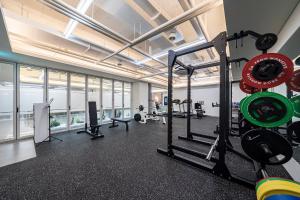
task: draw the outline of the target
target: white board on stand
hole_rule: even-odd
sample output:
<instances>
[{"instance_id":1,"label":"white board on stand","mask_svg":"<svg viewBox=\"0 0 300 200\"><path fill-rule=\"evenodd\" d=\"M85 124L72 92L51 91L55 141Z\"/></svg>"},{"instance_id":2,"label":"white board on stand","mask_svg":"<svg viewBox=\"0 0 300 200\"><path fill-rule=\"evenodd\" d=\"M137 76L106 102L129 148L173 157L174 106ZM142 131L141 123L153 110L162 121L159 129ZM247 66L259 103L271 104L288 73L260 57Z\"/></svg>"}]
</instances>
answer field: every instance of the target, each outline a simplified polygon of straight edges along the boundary
<instances>
[{"instance_id":1,"label":"white board on stand","mask_svg":"<svg viewBox=\"0 0 300 200\"><path fill-rule=\"evenodd\" d=\"M35 103L34 105L33 103L34 119L34 139L35 143L39 143L44 141L48 141L49 139L49 103Z\"/></svg>"}]
</instances>

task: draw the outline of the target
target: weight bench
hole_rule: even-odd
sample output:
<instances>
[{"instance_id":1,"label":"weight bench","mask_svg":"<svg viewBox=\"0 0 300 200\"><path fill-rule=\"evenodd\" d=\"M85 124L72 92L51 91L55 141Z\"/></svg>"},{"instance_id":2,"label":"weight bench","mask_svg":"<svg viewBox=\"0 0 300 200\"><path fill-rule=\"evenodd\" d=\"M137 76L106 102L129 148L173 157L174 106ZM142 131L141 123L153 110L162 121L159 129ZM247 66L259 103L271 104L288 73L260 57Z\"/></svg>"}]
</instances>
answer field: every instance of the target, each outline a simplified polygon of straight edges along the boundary
<instances>
[{"instance_id":1,"label":"weight bench","mask_svg":"<svg viewBox=\"0 0 300 200\"><path fill-rule=\"evenodd\" d=\"M112 122L112 124L109 128L117 127L119 125L115 122L118 122L125 123L126 127L126 131L128 131L128 122L132 121L131 120L130 118L111 118Z\"/></svg>"}]
</instances>

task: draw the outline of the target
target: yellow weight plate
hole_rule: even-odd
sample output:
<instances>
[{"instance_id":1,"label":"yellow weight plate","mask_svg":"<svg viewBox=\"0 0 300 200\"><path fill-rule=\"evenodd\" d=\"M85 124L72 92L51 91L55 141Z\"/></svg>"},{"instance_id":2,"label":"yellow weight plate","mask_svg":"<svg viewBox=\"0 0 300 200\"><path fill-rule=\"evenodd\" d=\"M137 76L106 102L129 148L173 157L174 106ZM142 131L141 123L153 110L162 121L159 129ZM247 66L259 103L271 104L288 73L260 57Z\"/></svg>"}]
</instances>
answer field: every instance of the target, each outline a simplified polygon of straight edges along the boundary
<instances>
[{"instance_id":1,"label":"yellow weight plate","mask_svg":"<svg viewBox=\"0 0 300 200\"><path fill-rule=\"evenodd\" d=\"M272 195L283 194L296 196L300 197L300 186L298 183L290 182L292 181L280 180L271 180L273 181L268 181L264 183L258 188L256 192L258 200L263 200L267 197L271 196Z\"/></svg>"}]
</instances>

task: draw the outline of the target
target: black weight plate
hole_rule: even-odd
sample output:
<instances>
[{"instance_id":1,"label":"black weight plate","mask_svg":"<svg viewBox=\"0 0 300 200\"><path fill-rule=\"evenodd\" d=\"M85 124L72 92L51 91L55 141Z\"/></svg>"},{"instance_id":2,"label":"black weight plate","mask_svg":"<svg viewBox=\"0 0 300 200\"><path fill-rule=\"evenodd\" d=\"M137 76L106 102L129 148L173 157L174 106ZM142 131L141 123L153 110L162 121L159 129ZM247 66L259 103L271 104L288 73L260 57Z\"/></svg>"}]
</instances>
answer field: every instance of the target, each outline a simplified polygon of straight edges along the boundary
<instances>
[{"instance_id":1,"label":"black weight plate","mask_svg":"<svg viewBox=\"0 0 300 200\"><path fill-rule=\"evenodd\" d=\"M295 64L300 66L300 56L295 60Z\"/></svg>"},{"instance_id":2,"label":"black weight plate","mask_svg":"<svg viewBox=\"0 0 300 200\"><path fill-rule=\"evenodd\" d=\"M275 34L271 33L266 33L268 34L265 34L261 36L256 40L255 45L258 50L262 50L262 51L270 49L277 41L277 36Z\"/></svg>"},{"instance_id":3,"label":"black weight plate","mask_svg":"<svg viewBox=\"0 0 300 200\"><path fill-rule=\"evenodd\" d=\"M141 115L138 113L134 115L135 122L136 121L138 122L141 121Z\"/></svg>"},{"instance_id":4,"label":"black weight plate","mask_svg":"<svg viewBox=\"0 0 300 200\"><path fill-rule=\"evenodd\" d=\"M243 149L248 156L254 160L263 164L272 165L278 165L283 164L289 161L293 154L293 149L289 142L283 137L275 132L268 130L259 129L255 129L249 131L242 136L241 140L241 144Z\"/></svg>"},{"instance_id":5,"label":"black weight plate","mask_svg":"<svg viewBox=\"0 0 300 200\"><path fill-rule=\"evenodd\" d=\"M252 75L256 80L261 81L270 81L274 79L283 71L283 67L281 63L279 61L275 60L264 60L260 62L259 62L255 65L254 66L252 71Z\"/></svg>"},{"instance_id":6,"label":"black weight plate","mask_svg":"<svg viewBox=\"0 0 300 200\"><path fill-rule=\"evenodd\" d=\"M295 121L297 122L294 122L288 126L288 134L292 135L291 136L291 139L296 142L299 143L300 143L300 121Z\"/></svg>"}]
</instances>

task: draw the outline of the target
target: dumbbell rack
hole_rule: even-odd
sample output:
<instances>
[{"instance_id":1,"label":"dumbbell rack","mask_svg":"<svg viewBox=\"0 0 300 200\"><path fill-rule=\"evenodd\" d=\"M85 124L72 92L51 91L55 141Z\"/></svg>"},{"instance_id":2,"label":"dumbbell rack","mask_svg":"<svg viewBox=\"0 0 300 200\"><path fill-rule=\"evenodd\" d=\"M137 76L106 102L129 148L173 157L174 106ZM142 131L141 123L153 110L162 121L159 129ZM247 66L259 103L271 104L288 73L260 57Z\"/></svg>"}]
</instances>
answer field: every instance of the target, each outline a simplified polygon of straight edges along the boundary
<instances>
[{"instance_id":1,"label":"dumbbell rack","mask_svg":"<svg viewBox=\"0 0 300 200\"><path fill-rule=\"evenodd\" d=\"M230 60L228 59L226 51L227 42L240 39L250 35L256 38L260 37L261 35L252 31L241 31L240 33L229 36L226 35L226 32L222 32L209 42L189 48L178 51L170 50L168 54L168 116L167 149L158 148L156 152L166 155L170 157L184 162L199 168L204 169L212 173L229 180L249 187L254 188L255 181L233 174L235 173L230 172L226 164L226 152L230 143L228 138L230 130L229 119L230 115L229 111L231 102L230 96L229 65ZM172 113L173 107L172 103L173 93L173 70L175 65L180 66L181 70L187 70L188 74L188 91L187 95L188 99L191 99L191 77L194 70L206 68L214 66L220 66L220 93L219 126L219 132L218 137L212 138L216 140L211 147L211 150L207 153L197 151L181 146L173 144L173 118ZM177 59L178 57L198 51L207 49L214 47L220 56L220 61L196 66L186 65ZM187 117L187 137L197 136L200 137L207 137L205 135L191 132L190 121L190 117ZM175 153L174 150L200 158L205 160L205 162L198 162L182 155ZM213 156L215 148L218 152L218 158ZM188 111L187 115L190 116L190 108L188 104ZM209 165L206 161L213 163L213 166Z\"/></svg>"}]
</instances>

